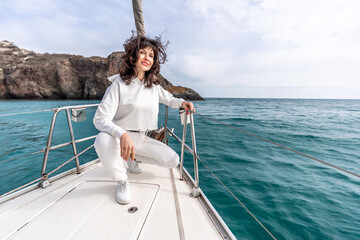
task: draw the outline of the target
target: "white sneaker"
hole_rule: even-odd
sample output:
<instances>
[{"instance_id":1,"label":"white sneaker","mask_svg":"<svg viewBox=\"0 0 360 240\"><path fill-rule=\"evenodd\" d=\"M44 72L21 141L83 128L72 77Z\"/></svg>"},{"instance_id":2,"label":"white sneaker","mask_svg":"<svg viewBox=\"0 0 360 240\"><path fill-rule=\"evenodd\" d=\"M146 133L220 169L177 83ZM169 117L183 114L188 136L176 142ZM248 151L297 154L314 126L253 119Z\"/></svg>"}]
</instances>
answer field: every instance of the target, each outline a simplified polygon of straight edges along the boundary
<instances>
[{"instance_id":1,"label":"white sneaker","mask_svg":"<svg viewBox=\"0 0 360 240\"><path fill-rule=\"evenodd\" d=\"M129 171L134 174L138 174L142 173L142 171L138 164L138 161L137 163L136 158L133 162L130 158L127 162L128 168Z\"/></svg>"},{"instance_id":2,"label":"white sneaker","mask_svg":"<svg viewBox=\"0 0 360 240\"><path fill-rule=\"evenodd\" d=\"M130 188L129 183L128 181L119 181L116 190L116 201L120 204L128 204L131 200L131 192Z\"/></svg>"}]
</instances>

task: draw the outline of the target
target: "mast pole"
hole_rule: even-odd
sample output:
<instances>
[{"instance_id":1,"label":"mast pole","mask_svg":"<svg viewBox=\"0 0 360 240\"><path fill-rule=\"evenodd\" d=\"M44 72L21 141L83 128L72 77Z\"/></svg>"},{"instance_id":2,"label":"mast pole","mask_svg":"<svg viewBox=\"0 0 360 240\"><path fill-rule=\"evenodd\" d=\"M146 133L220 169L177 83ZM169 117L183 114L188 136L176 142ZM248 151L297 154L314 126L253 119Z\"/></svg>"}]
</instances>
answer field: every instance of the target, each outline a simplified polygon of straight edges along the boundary
<instances>
[{"instance_id":1,"label":"mast pole","mask_svg":"<svg viewBox=\"0 0 360 240\"><path fill-rule=\"evenodd\" d=\"M140 36L144 36L145 38L145 31L143 15L142 5L142 1L140 0L132 0L133 9L135 21L135 25L137 30L137 35Z\"/></svg>"}]
</instances>

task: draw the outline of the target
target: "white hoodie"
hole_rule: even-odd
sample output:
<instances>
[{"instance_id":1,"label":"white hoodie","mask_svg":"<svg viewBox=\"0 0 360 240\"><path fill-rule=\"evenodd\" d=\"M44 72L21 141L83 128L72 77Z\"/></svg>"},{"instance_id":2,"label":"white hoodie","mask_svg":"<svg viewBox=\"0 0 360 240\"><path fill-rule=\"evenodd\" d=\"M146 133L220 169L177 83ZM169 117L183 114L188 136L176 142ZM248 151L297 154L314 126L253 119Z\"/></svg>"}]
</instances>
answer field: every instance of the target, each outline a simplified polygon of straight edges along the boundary
<instances>
[{"instance_id":1,"label":"white hoodie","mask_svg":"<svg viewBox=\"0 0 360 240\"><path fill-rule=\"evenodd\" d=\"M95 127L100 131L108 133L119 138L128 130L139 130L144 131L157 129L159 107L159 103L165 104L173 108L180 108L184 100L185 99L174 98L169 92L165 90L159 85L154 85L150 88L145 86L139 79L134 78L128 86L121 78L119 74L114 75L108 78L108 79L113 82L107 89L99 106L98 107L93 120Z\"/></svg>"}]
</instances>

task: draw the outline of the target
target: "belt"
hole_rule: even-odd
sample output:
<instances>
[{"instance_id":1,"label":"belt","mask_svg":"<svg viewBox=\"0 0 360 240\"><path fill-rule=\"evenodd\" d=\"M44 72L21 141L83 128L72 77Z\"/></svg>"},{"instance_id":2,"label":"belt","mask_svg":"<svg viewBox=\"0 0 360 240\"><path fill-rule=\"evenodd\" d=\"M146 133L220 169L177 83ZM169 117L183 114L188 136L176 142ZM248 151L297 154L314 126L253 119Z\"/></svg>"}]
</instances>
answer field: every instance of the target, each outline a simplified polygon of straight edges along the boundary
<instances>
[{"instance_id":1,"label":"belt","mask_svg":"<svg viewBox=\"0 0 360 240\"><path fill-rule=\"evenodd\" d=\"M139 133L144 132L146 136L149 136L150 138L151 134L156 130L144 130L146 131L138 130L127 130L125 131Z\"/></svg>"}]
</instances>

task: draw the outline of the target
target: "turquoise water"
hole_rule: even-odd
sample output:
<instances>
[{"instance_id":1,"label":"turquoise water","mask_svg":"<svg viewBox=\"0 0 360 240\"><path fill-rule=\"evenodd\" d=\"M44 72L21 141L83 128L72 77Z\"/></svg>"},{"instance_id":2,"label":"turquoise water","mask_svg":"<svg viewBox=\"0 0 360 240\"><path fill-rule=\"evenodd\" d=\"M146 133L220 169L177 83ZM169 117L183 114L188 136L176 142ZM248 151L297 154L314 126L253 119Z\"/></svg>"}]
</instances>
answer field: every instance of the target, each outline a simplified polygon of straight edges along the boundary
<instances>
[{"instance_id":1,"label":"turquoise water","mask_svg":"<svg viewBox=\"0 0 360 240\"><path fill-rule=\"evenodd\" d=\"M331 168L243 133L238 132L195 114L195 124L198 152L200 157L277 239L360 239L360 179ZM360 120L360 100L245 99L213 99L202 102L196 102L197 111L236 127L359 174ZM52 112L0 117L0 161L2 161L43 149L46 143ZM238 239L271 239L255 221L199 162L200 186ZM23 184L40 176L43 154L39 154L0 164L0 194ZM0 114L47 109L67 105L96 103L100 101L0 101ZM75 137L79 138L96 134L97 130L91 125L95 108L87 110L88 119L84 122L74 123ZM51 152L47 169L47 173L72 156L71 146ZM69 141L70 137L68 132L65 113L60 113L55 129L54 144ZM169 113L169 126L175 128L175 133L179 136L183 135L177 110L171 109ZM96 153L92 150L79 158L82 163L96 158ZM191 155L186 154L185 159L185 167L192 173L193 164ZM180 144L170 138L170 145L180 154ZM159 125L163 125L165 108L161 107ZM78 144L78 151L85 149L92 141ZM75 167L72 161L64 170Z\"/></svg>"}]
</instances>

